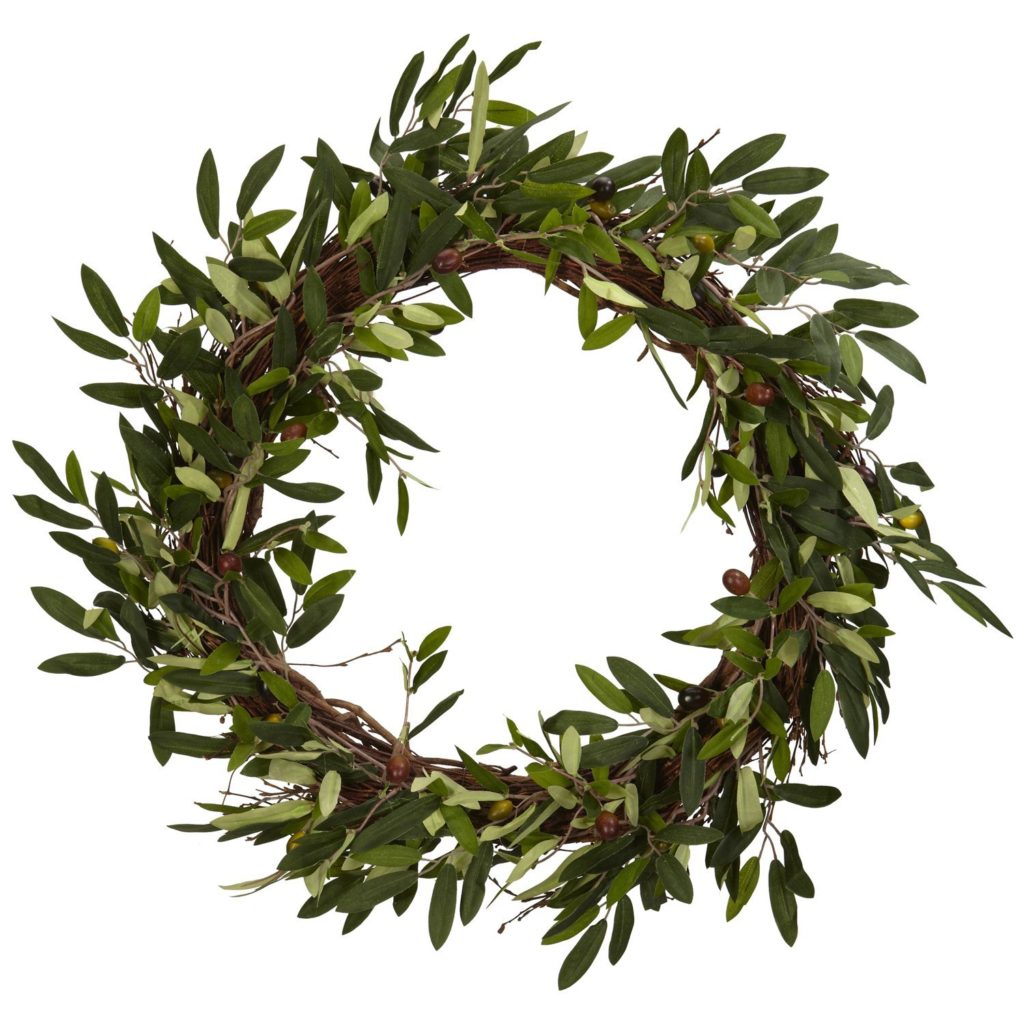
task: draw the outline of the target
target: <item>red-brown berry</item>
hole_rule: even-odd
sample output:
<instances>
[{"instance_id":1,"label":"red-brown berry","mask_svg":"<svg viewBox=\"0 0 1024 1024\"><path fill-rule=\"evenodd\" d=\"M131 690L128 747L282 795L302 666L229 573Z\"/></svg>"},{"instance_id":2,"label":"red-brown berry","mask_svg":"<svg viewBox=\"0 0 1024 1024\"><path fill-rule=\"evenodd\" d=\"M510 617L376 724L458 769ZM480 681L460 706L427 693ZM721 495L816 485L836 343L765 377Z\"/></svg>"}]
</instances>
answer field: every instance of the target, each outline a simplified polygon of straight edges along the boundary
<instances>
[{"instance_id":1,"label":"red-brown berry","mask_svg":"<svg viewBox=\"0 0 1024 1024\"><path fill-rule=\"evenodd\" d=\"M281 430L280 437L280 441L286 441L305 438L309 432L306 424L299 422L292 422L287 425Z\"/></svg>"},{"instance_id":2,"label":"red-brown berry","mask_svg":"<svg viewBox=\"0 0 1024 1024\"><path fill-rule=\"evenodd\" d=\"M770 385L760 382L748 384L744 392L744 396L747 402L755 406L766 407L774 401L775 395L775 391Z\"/></svg>"},{"instance_id":3,"label":"red-brown berry","mask_svg":"<svg viewBox=\"0 0 1024 1024\"><path fill-rule=\"evenodd\" d=\"M242 559L236 554L232 552L222 552L219 556L217 562L217 567L219 574L224 575L229 572L241 572L243 567Z\"/></svg>"},{"instance_id":4,"label":"red-brown berry","mask_svg":"<svg viewBox=\"0 0 1024 1024\"><path fill-rule=\"evenodd\" d=\"M412 763L406 755L397 753L390 757L385 767L385 777L391 785L400 786L406 784L412 773Z\"/></svg>"},{"instance_id":5,"label":"red-brown berry","mask_svg":"<svg viewBox=\"0 0 1024 1024\"><path fill-rule=\"evenodd\" d=\"M442 250L436 254L431 263L432 269L439 274L448 274L456 272L462 266L462 255L457 249L449 247Z\"/></svg>"},{"instance_id":6,"label":"red-brown berry","mask_svg":"<svg viewBox=\"0 0 1024 1024\"><path fill-rule=\"evenodd\" d=\"M727 591L736 596L742 596L747 594L750 589L750 579L747 574L738 569L729 569L723 575L722 579L723 585Z\"/></svg>"},{"instance_id":7,"label":"red-brown berry","mask_svg":"<svg viewBox=\"0 0 1024 1024\"><path fill-rule=\"evenodd\" d=\"M596 816L594 827L596 835L603 841L608 841L613 840L619 836L621 831L621 824L620 820L616 814L610 811L602 811Z\"/></svg>"},{"instance_id":8,"label":"red-brown berry","mask_svg":"<svg viewBox=\"0 0 1024 1024\"><path fill-rule=\"evenodd\" d=\"M875 473L872 469L865 465L859 465L855 467L858 473L867 485L869 487L875 486L877 482L877 478Z\"/></svg>"}]
</instances>

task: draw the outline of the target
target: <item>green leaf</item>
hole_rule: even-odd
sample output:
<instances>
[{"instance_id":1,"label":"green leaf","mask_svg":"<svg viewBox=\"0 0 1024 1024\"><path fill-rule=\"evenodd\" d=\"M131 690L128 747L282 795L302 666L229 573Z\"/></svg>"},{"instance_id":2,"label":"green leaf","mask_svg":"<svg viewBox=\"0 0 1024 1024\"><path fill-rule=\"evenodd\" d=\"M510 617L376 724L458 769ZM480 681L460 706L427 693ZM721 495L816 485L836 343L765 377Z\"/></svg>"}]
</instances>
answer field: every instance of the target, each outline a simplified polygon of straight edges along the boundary
<instances>
[{"instance_id":1,"label":"green leaf","mask_svg":"<svg viewBox=\"0 0 1024 1024\"><path fill-rule=\"evenodd\" d=\"M889 476L898 481L916 486L924 490L932 488L934 483L918 462L907 462L889 468Z\"/></svg>"},{"instance_id":2,"label":"green leaf","mask_svg":"<svg viewBox=\"0 0 1024 1024\"><path fill-rule=\"evenodd\" d=\"M91 520L72 514L49 502L35 495L14 496L17 504L29 515L68 529L85 529L94 525Z\"/></svg>"},{"instance_id":3,"label":"green leaf","mask_svg":"<svg viewBox=\"0 0 1024 1024\"><path fill-rule=\"evenodd\" d=\"M746 224L754 228L763 236L776 239L781 237L781 233L778 227L767 212L752 200L741 194L729 195L728 204L729 209L742 224Z\"/></svg>"},{"instance_id":4,"label":"green leaf","mask_svg":"<svg viewBox=\"0 0 1024 1024\"><path fill-rule=\"evenodd\" d=\"M390 202L388 191L383 191L352 221L345 238L345 245L350 246L365 236L373 225L386 216Z\"/></svg>"},{"instance_id":5,"label":"green leaf","mask_svg":"<svg viewBox=\"0 0 1024 1024\"><path fill-rule=\"evenodd\" d=\"M150 340L153 336L157 328L161 306L161 295L159 287L152 289L145 295L136 312L132 325L132 336L136 341L143 342Z\"/></svg>"},{"instance_id":6,"label":"green leaf","mask_svg":"<svg viewBox=\"0 0 1024 1024\"><path fill-rule=\"evenodd\" d=\"M575 668L578 676L593 696L602 704L610 710L624 714L629 713L633 710L633 706L627 695L599 672L585 666L577 664Z\"/></svg>"},{"instance_id":7,"label":"green leaf","mask_svg":"<svg viewBox=\"0 0 1024 1024\"><path fill-rule=\"evenodd\" d=\"M310 586L313 582L309 567L301 558L288 548L276 547L273 552L274 559L279 568L293 581L303 586Z\"/></svg>"},{"instance_id":8,"label":"green leaf","mask_svg":"<svg viewBox=\"0 0 1024 1024\"><path fill-rule=\"evenodd\" d=\"M742 183L743 189L748 192L773 195L801 193L814 188L828 177L828 173L817 168L805 167L781 167L758 172L745 177Z\"/></svg>"},{"instance_id":9,"label":"green leaf","mask_svg":"<svg viewBox=\"0 0 1024 1024\"><path fill-rule=\"evenodd\" d=\"M163 396L162 390L153 386L115 382L101 382L81 386L80 390L88 396L103 403L125 408L143 408L145 404L158 402Z\"/></svg>"},{"instance_id":10,"label":"green leaf","mask_svg":"<svg viewBox=\"0 0 1024 1024\"><path fill-rule=\"evenodd\" d=\"M740 870L736 898L730 897L727 905L726 920L732 920L748 902L756 889L760 873L760 862L758 857L749 857Z\"/></svg>"},{"instance_id":11,"label":"green leaf","mask_svg":"<svg viewBox=\"0 0 1024 1024\"><path fill-rule=\"evenodd\" d=\"M252 165L242 182L236 204L236 213L241 220L251 209L265 186L276 171L284 154L285 146L281 145L267 153Z\"/></svg>"},{"instance_id":12,"label":"green leaf","mask_svg":"<svg viewBox=\"0 0 1024 1024\"><path fill-rule=\"evenodd\" d=\"M646 308L648 304L613 282L600 279L586 274L583 284L598 297L617 305L633 308Z\"/></svg>"},{"instance_id":13,"label":"green leaf","mask_svg":"<svg viewBox=\"0 0 1024 1024\"><path fill-rule=\"evenodd\" d=\"M785 140L785 134L770 134L758 138L739 147L723 159L712 172L710 178L711 184L719 184L743 177L770 160L781 147Z\"/></svg>"},{"instance_id":14,"label":"green leaf","mask_svg":"<svg viewBox=\"0 0 1024 1024\"><path fill-rule=\"evenodd\" d=\"M404 533L407 524L409 511L409 498L408 489L403 476L399 476L397 482L398 499L397 502L397 525L400 535Z\"/></svg>"},{"instance_id":15,"label":"green leaf","mask_svg":"<svg viewBox=\"0 0 1024 1024\"><path fill-rule=\"evenodd\" d=\"M908 349L900 343L884 335L870 331L860 331L856 333L857 339L865 345L880 354L900 369L922 382L926 381L925 373L916 356Z\"/></svg>"},{"instance_id":16,"label":"green leaf","mask_svg":"<svg viewBox=\"0 0 1024 1024\"><path fill-rule=\"evenodd\" d=\"M757 620L767 618L771 612L770 606L760 599L748 596L732 596L718 599L712 603L712 607L724 614L743 620Z\"/></svg>"},{"instance_id":17,"label":"green leaf","mask_svg":"<svg viewBox=\"0 0 1024 1024\"><path fill-rule=\"evenodd\" d=\"M659 856L655 863L656 873L670 895L678 901L689 904L693 899L693 885L688 871L677 859L673 854Z\"/></svg>"},{"instance_id":18,"label":"green leaf","mask_svg":"<svg viewBox=\"0 0 1024 1024\"><path fill-rule=\"evenodd\" d=\"M288 224L295 217L295 211L285 209L269 210L253 217L245 224L242 230L243 239L250 241L264 238Z\"/></svg>"},{"instance_id":19,"label":"green leaf","mask_svg":"<svg viewBox=\"0 0 1024 1024\"><path fill-rule=\"evenodd\" d=\"M267 628L278 634L284 635L288 630L287 624L271 598L255 581L244 576L237 584L254 609L257 617L263 624Z\"/></svg>"},{"instance_id":20,"label":"green leaf","mask_svg":"<svg viewBox=\"0 0 1024 1024\"><path fill-rule=\"evenodd\" d=\"M773 797L782 800L804 807L818 808L827 806L839 799L842 791L834 787L826 786L816 786L798 783L776 783L771 790Z\"/></svg>"},{"instance_id":21,"label":"green leaf","mask_svg":"<svg viewBox=\"0 0 1024 1024\"><path fill-rule=\"evenodd\" d=\"M437 704L419 724L408 732L408 739L410 740L429 726L454 706L465 691L463 690L458 690L449 695Z\"/></svg>"},{"instance_id":22,"label":"green leaf","mask_svg":"<svg viewBox=\"0 0 1024 1024\"><path fill-rule=\"evenodd\" d=\"M38 667L41 671L87 677L95 676L111 672L124 664L126 660L124 656L104 653L71 653L49 658L41 663Z\"/></svg>"},{"instance_id":23,"label":"green leaf","mask_svg":"<svg viewBox=\"0 0 1024 1024\"><path fill-rule=\"evenodd\" d=\"M589 736L614 732L618 727L618 723L610 717L596 713L584 711L562 710L551 716L543 722L543 727L546 732L557 734L564 734L568 728L573 728L581 735Z\"/></svg>"},{"instance_id":24,"label":"green leaf","mask_svg":"<svg viewBox=\"0 0 1024 1024\"><path fill-rule=\"evenodd\" d=\"M50 588L38 586L30 588L33 596L42 609L58 622L70 629L85 636L96 637L101 635L95 627L86 628L84 624L86 609L65 595Z\"/></svg>"},{"instance_id":25,"label":"green leaf","mask_svg":"<svg viewBox=\"0 0 1024 1024\"><path fill-rule=\"evenodd\" d=\"M81 280L90 305L102 323L114 334L121 337L127 337L129 332L125 318L112 293L100 276L86 264L81 265Z\"/></svg>"},{"instance_id":26,"label":"green leaf","mask_svg":"<svg viewBox=\"0 0 1024 1024\"><path fill-rule=\"evenodd\" d=\"M128 353L125 349L96 335L70 326L54 317L54 321L63 333L79 347L90 354L107 359L119 359L127 357Z\"/></svg>"},{"instance_id":27,"label":"green leaf","mask_svg":"<svg viewBox=\"0 0 1024 1024\"><path fill-rule=\"evenodd\" d=\"M608 666L621 686L644 707L650 708L671 719L674 709L664 690L658 682L639 666L626 659L612 656L607 658Z\"/></svg>"},{"instance_id":28,"label":"green leaf","mask_svg":"<svg viewBox=\"0 0 1024 1024\"><path fill-rule=\"evenodd\" d=\"M464 926L468 925L476 915L482 905L486 890L486 884L493 858L493 844L489 842L482 842L467 869L463 883L460 905L460 918Z\"/></svg>"},{"instance_id":29,"label":"green leaf","mask_svg":"<svg viewBox=\"0 0 1024 1024\"><path fill-rule=\"evenodd\" d=\"M686 813L691 813L697 809L702 798L705 784L705 763L697 757L698 734L696 728L690 727L685 734L680 757L679 778L679 788L680 800Z\"/></svg>"},{"instance_id":30,"label":"green leaf","mask_svg":"<svg viewBox=\"0 0 1024 1024\"><path fill-rule=\"evenodd\" d=\"M998 630L1008 636L1013 636L1006 627L984 602L973 593L953 582L945 581L940 581L936 584L963 610L974 617L990 624Z\"/></svg>"},{"instance_id":31,"label":"green leaf","mask_svg":"<svg viewBox=\"0 0 1024 1024\"><path fill-rule=\"evenodd\" d=\"M795 897L785 886L784 869L781 861L774 859L770 862L768 879L770 903L778 930L788 945L792 947L797 937L797 909Z\"/></svg>"},{"instance_id":32,"label":"green leaf","mask_svg":"<svg viewBox=\"0 0 1024 1024\"><path fill-rule=\"evenodd\" d=\"M663 150L661 158L662 182L666 198L677 206L685 196L685 170L688 151L688 142L686 133L680 128L676 128L670 135Z\"/></svg>"},{"instance_id":33,"label":"green leaf","mask_svg":"<svg viewBox=\"0 0 1024 1024\"><path fill-rule=\"evenodd\" d=\"M343 491L334 485L317 482L297 483L265 477L261 477L261 481L268 487L293 499L318 503L325 503L334 501L343 495Z\"/></svg>"},{"instance_id":34,"label":"green leaf","mask_svg":"<svg viewBox=\"0 0 1024 1024\"><path fill-rule=\"evenodd\" d=\"M251 290L244 278L235 273L221 260L208 258L207 262L210 278L214 286L227 301L236 308L240 315L260 325L272 319L272 314L266 303Z\"/></svg>"},{"instance_id":35,"label":"green leaf","mask_svg":"<svg viewBox=\"0 0 1024 1024\"><path fill-rule=\"evenodd\" d=\"M428 927L430 939L435 950L440 949L448 938L454 921L458 883L456 869L447 861L441 868L435 881L428 913Z\"/></svg>"},{"instance_id":36,"label":"green leaf","mask_svg":"<svg viewBox=\"0 0 1024 1024\"><path fill-rule=\"evenodd\" d=\"M658 840L670 843L690 846L711 844L723 838L723 834L720 830L710 827L681 823L673 823L663 828L656 834Z\"/></svg>"},{"instance_id":37,"label":"green leaf","mask_svg":"<svg viewBox=\"0 0 1024 1024\"><path fill-rule=\"evenodd\" d=\"M867 439L873 439L882 433L890 422L893 410L894 400L894 393L890 385L884 385L878 392L874 407L865 429Z\"/></svg>"},{"instance_id":38,"label":"green leaf","mask_svg":"<svg viewBox=\"0 0 1024 1024\"><path fill-rule=\"evenodd\" d=\"M618 340L628 332L635 322L635 317L631 314L618 316L598 327L587 335L582 347L585 350L593 350L606 347Z\"/></svg>"},{"instance_id":39,"label":"green leaf","mask_svg":"<svg viewBox=\"0 0 1024 1024\"><path fill-rule=\"evenodd\" d=\"M212 150L208 149L201 162L197 178L196 189L198 207L203 224L211 238L217 239L219 235L219 183L217 170Z\"/></svg>"},{"instance_id":40,"label":"green leaf","mask_svg":"<svg viewBox=\"0 0 1024 1024\"><path fill-rule=\"evenodd\" d=\"M389 114L389 127L392 135L397 136L400 130L400 119L413 95L424 61L424 53L421 51L413 56L400 77L392 98Z\"/></svg>"},{"instance_id":41,"label":"green leaf","mask_svg":"<svg viewBox=\"0 0 1024 1024\"><path fill-rule=\"evenodd\" d=\"M451 630L451 626L443 626L435 629L426 635L419 645L416 651L416 660L423 662L437 651L445 642Z\"/></svg>"},{"instance_id":42,"label":"green leaf","mask_svg":"<svg viewBox=\"0 0 1024 1024\"><path fill-rule=\"evenodd\" d=\"M494 70L490 79L492 82L502 77L517 66L521 61L527 52L537 49L541 45L540 41L534 41L520 46L505 56L499 63Z\"/></svg>"},{"instance_id":43,"label":"green leaf","mask_svg":"<svg viewBox=\"0 0 1024 1024\"><path fill-rule=\"evenodd\" d=\"M227 755L233 744L233 739L225 737L214 737L174 731L158 731L150 733L149 738L153 744L180 755L200 758ZM211 823L216 824L221 819L216 819Z\"/></svg>"},{"instance_id":44,"label":"green leaf","mask_svg":"<svg viewBox=\"0 0 1024 1024\"><path fill-rule=\"evenodd\" d=\"M843 299L836 302L834 306L835 311L859 324L882 327L896 327L910 324L918 318L918 314L909 307L895 303L869 299Z\"/></svg>"},{"instance_id":45,"label":"green leaf","mask_svg":"<svg viewBox=\"0 0 1024 1024\"><path fill-rule=\"evenodd\" d=\"M183 485L202 494L211 501L219 500L221 493L219 486L209 477L204 473L191 467L177 466L174 471L177 478Z\"/></svg>"},{"instance_id":46,"label":"green leaf","mask_svg":"<svg viewBox=\"0 0 1024 1024\"><path fill-rule=\"evenodd\" d=\"M310 641L331 623L341 609L345 595L332 595L319 599L302 613L292 625L287 634L288 647L293 648L298 647Z\"/></svg>"},{"instance_id":47,"label":"green leaf","mask_svg":"<svg viewBox=\"0 0 1024 1024\"><path fill-rule=\"evenodd\" d=\"M368 879L344 891L340 896L337 903L337 909L343 913L356 914L367 912L379 904L404 892L417 883L417 874L413 871L397 871Z\"/></svg>"},{"instance_id":48,"label":"green leaf","mask_svg":"<svg viewBox=\"0 0 1024 1024\"><path fill-rule=\"evenodd\" d=\"M433 793L405 801L383 816L377 818L355 837L351 849L352 853L358 853L384 845L400 838L409 838L418 834L422 822L434 812L441 805L441 798Z\"/></svg>"},{"instance_id":49,"label":"green leaf","mask_svg":"<svg viewBox=\"0 0 1024 1024\"><path fill-rule=\"evenodd\" d=\"M562 964L558 977L558 990L567 989L580 980L593 963L603 943L607 929L607 921L603 919L588 928L570 951Z\"/></svg>"},{"instance_id":50,"label":"green leaf","mask_svg":"<svg viewBox=\"0 0 1024 1024\"><path fill-rule=\"evenodd\" d=\"M813 685L810 704L809 727L812 737L816 741L820 740L831 718L836 700L836 688L834 680L830 673L823 669L818 674Z\"/></svg>"},{"instance_id":51,"label":"green leaf","mask_svg":"<svg viewBox=\"0 0 1024 1024\"><path fill-rule=\"evenodd\" d=\"M872 606L871 602L854 594L835 591L826 591L808 595L805 600L814 607L832 614L850 615L859 613Z\"/></svg>"},{"instance_id":52,"label":"green leaf","mask_svg":"<svg viewBox=\"0 0 1024 1024\"><path fill-rule=\"evenodd\" d=\"M468 165L466 171L467 176L472 176L476 171L482 151L487 118L487 109L489 94L489 80L484 62L477 66L474 88L470 128L467 145L467 155Z\"/></svg>"},{"instance_id":53,"label":"green leaf","mask_svg":"<svg viewBox=\"0 0 1024 1024\"><path fill-rule=\"evenodd\" d=\"M650 743L650 738L644 734L635 732L603 740L592 741L583 747L580 763L580 769L586 769L623 762L643 752Z\"/></svg>"},{"instance_id":54,"label":"green leaf","mask_svg":"<svg viewBox=\"0 0 1024 1024\"><path fill-rule=\"evenodd\" d=\"M813 898L815 891L813 883L803 867L796 842L791 832L784 830L780 835L785 861L784 881L787 888L796 895L806 898Z\"/></svg>"},{"instance_id":55,"label":"green leaf","mask_svg":"<svg viewBox=\"0 0 1024 1024\"><path fill-rule=\"evenodd\" d=\"M634 924L634 909L628 895L622 897L616 904L608 950L609 960L612 965L616 964L622 957L628 945Z\"/></svg>"}]
</instances>

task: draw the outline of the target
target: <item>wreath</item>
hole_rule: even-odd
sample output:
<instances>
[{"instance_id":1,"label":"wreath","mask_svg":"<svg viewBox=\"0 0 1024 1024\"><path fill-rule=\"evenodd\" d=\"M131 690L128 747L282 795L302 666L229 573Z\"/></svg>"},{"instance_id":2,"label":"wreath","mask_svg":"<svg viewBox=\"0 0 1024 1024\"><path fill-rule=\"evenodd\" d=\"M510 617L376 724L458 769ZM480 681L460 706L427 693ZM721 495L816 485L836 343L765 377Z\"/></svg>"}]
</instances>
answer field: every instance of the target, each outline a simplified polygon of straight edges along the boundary
<instances>
[{"instance_id":1,"label":"wreath","mask_svg":"<svg viewBox=\"0 0 1024 1024\"><path fill-rule=\"evenodd\" d=\"M281 858L268 876L225 888L248 893L289 878L304 881L303 919L340 911L347 934L387 901L400 916L429 881L429 940L439 949L458 916L469 925L493 884L518 902L517 920L543 906L554 913L543 943L570 942L558 986L574 984L605 946L612 964L626 951L635 911L693 899L692 859L702 856L735 917L756 892L766 855L769 905L785 942L797 938L797 899L815 895L792 834L775 822L779 802L822 808L840 797L838 789L793 780L828 754L824 736L840 719L857 752L865 757L889 711L888 626L875 601L896 565L929 597L938 590L975 619L1007 632L950 553L933 541L918 501L901 488L933 486L918 462L888 464L870 447L893 415L893 388L869 384L862 361L866 347L923 382L919 360L885 332L917 319L907 305L856 296L816 305L804 296L904 282L881 266L835 251L837 226L811 227L822 202L816 195L777 205L822 183L822 169L766 165L783 145L783 135L763 135L709 164L709 142L673 130L661 153L613 164L610 154L584 151L585 134L566 130L535 146L530 136L565 105L538 113L491 96L493 87L539 43L518 47L489 72L460 39L425 80L423 52L409 62L370 144L371 170L346 163L319 139L301 211L260 208L260 195L283 159L283 145L257 160L246 175L225 228L214 154L202 157L196 188L200 219L221 252L197 266L157 234L153 241L167 277L144 296L129 321L101 276L83 264L81 278L91 308L114 340L56 321L69 340L94 356L131 366L140 381L89 383L80 390L141 419L118 418L130 479L95 472L89 484L73 451L61 476L30 444L14 441L19 456L71 511L34 494L16 497L23 510L58 527L49 534L104 586L88 608L50 587L33 587L36 602L62 625L115 651L61 654L39 668L89 677L136 663L152 693L148 738L161 765L175 754L220 761L255 790L241 803L200 803L213 820L170 827L277 846ZM377 503L385 474L397 479L397 530L407 526L411 452L436 450L381 404L382 368L393 361L444 356L438 336L473 313L465 279L480 271L523 267L576 299L583 350L597 350L635 336L680 405L708 396L681 478L697 477L692 509L705 505L730 531L745 526L753 542L751 566L726 570L710 623L663 633L669 641L716 651L717 663L697 685L609 656L606 673L578 664L579 679L601 709L557 711L530 734L508 719L508 739L442 758L420 752L420 734L456 703L457 691L422 714L420 693L444 665L449 626L382 649L400 652L406 714L390 728L351 700L329 697L290 660L338 616L352 569L313 573L325 556L346 553L315 506L342 495L334 484L293 480L314 445L343 424L364 434L366 486ZM269 527L260 524L265 488L314 509ZM221 731L180 729L182 714L212 716ZM525 762L525 771L489 762L498 754ZM673 380L681 356L690 387Z\"/></svg>"}]
</instances>

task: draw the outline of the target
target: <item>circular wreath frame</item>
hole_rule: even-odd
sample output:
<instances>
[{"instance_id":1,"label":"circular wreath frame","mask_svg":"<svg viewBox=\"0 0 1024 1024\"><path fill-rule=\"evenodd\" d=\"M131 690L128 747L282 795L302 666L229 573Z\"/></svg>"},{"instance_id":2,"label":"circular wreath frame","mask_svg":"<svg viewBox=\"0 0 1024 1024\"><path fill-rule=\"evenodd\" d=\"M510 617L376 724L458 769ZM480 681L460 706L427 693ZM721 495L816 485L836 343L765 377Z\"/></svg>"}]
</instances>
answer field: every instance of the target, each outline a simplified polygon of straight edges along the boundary
<instances>
[{"instance_id":1,"label":"circular wreath frame","mask_svg":"<svg viewBox=\"0 0 1024 1024\"><path fill-rule=\"evenodd\" d=\"M763 168L784 140L769 134L732 151L713 167L679 128L660 153L606 169L611 155L582 153L583 136L567 131L532 149L526 133L562 108L537 114L491 97L490 87L539 44L518 47L489 73L461 39L423 82L424 54L413 57L393 94L387 144L377 128L370 149L374 171L345 164L320 140L299 224L280 253L268 237L292 220L292 211L253 211L285 148L257 160L244 180L227 234L221 237L219 181L212 151L202 159L196 193L203 224L228 252L200 270L157 235L153 239L168 277L148 293L129 322L102 277L83 264L82 283L91 306L115 342L57 321L64 334L90 354L131 364L143 382L86 384L88 396L148 414L142 430L120 417L132 483L99 473L90 493L73 452L63 479L30 444L14 445L51 493L89 513L72 513L34 494L16 497L24 511L62 527L50 535L106 586L89 609L45 586L32 589L42 608L72 630L120 650L51 657L40 668L92 677L134 661L152 688L150 741L161 764L175 754L221 760L263 787L243 804L199 804L217 815L210 823L171 827L286 846L274 873L236 887L248 891L301 876L309 893L300 917L342 912L349 932L385 901L403 914L423 878L434 881L427 922L434 947L478 913L497 867L511 866L498 891L515 890L521 917L543 906L556 912L544 942L574 941L559 973L560 988L579 980L606 941L612 964L624 954L633 925L633 892L646 910L692 899L691 850L702 845L732 919L757 889L762 855L770 853L767 887L777 928L790 945L797 936L797 899L815 893L792 835L773 822L777 801L824 807L840 795L834 788L791 781L803 761L825 760L824 733L838 705L844 727L863 757L888 713L887 624L874 602L897 563L926 595L938 588L975 619L1007 632L948 552L933 542L918 505L896 485L932 486L917 462L888 465L863 443L883 432L893 409L892 388L873 389L862 372L865 346L923 381L921 366L905 346L870 328L903 326L917 317L906 305L869 299L841 299L824 311L792 297L800 286L829 284L856 290L904 282L879 266L834 251L835 227L809 228L822 201L810 196L776 213L774 197L810 191L827 176L816 168ZM434 449L383 409L371 363L444 354L435 337L473 310L464 277L518 266L577 299L584 350L606 347L634 329L681 406L703 386L709 395L702 426L681 475L698 474L694 506L707 505L731 530L740 515L753 541L750 571L729 570L709 625L664 633L669 640L722 652L697 687L612 656L608 676L582 665L576 671L603 712L564 710L542 721L539 741L508 720L509 740L452 758L423 755L411 741L458 699L453 693L411 727L411 700L443 665L448 626L359 657L400 649L406 714L393 731L353 701L328 696L287 657L338 614L349 569L312 578L315 552L344 552L316 512L258 531L265 486L307 503L340 496L334 485L286 483L314 442L344 421L365 434L367 485L376 503L385 468L397 471L399 530L408 518L408 451ZM179 730L177 712L212 714L231 728L215 736ZM660 355L682 355L694 374L684 399ZM806 322L778 334L764 320L772 310L800 311ZM502 749L528 760L526 771L477 760ZM184 305L188 319L161 330L160 312ZM543 863L552 869L540 882L518 890L519 880ZM736 297L721 277L731 268L745 272ZM289 611L275 565L296 594ZM450 304L421 301L439 288Z\"/></svg>"}]
</instances>

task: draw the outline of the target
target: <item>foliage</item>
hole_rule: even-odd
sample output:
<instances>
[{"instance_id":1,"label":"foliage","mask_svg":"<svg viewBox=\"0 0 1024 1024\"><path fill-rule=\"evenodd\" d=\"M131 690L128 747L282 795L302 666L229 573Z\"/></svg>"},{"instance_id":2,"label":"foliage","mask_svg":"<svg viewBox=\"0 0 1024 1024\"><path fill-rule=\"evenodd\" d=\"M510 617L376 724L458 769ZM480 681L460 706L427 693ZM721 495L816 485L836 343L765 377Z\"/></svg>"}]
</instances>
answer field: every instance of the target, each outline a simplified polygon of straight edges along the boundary
<instances>
[{"instance_id":1,"label":"foliage","mask_svg":"<svg viewBox=\"0 0 1024 1024\"><path fill-rule=\"evenodd\" d=\"M836 251L837 227L812 227L821 198L784 198L816 188L827 176L816 168L769 166L784 138L766 134L709 163L709 144L673 130L662 152L615 164L610 154L584 151L585 135L570 130L532 141L562 106L537 113L499 98L494 87L537 43L518 48L489 72L460 40L426 78L423 53L413 57L370 144L371 169L345 163L319 139L302 210L264 209L259 200L285 152L278 146L251 166L227 224L213 152L203 157L195 190L202 224L224 251L196 262L154 235L165 276L138 303L130 319L99 273L83 265L82 285L100 324L114 340L56 321L66 338L97 357L135 370L137 381L103 380L81 390L118 409L128 477L83 472L72 452L61 474L27 442L14 442L19 455L59 504L32 493L16 498L104 586L87 607L51 588L32 590L42 610L81 636L117 649L49 657L41 669L95 677L130 662L144 668L151 692L150 743L162 764L174 755L218 759L264 787L249 805L203 804L212 822L171 827L281 845L281 859L271 876L227 888L246 891L301 877L308 893L299 917L342 912L348 932L388 901L400 915L430 880L429 937L435 947L478 914L493 874L527 913L544 906L554 913L544 944L570 942L558 984L573 985L606 945L613 964L626 951L637 901L646 910L693 899L692 856L702 852L733 918L754 895L766 852L768 901L786 943L797 938L797 900L815 894L792 835L773 822L779 801L820 808L840 796L834 788L793 781L799 758L818 763L837 714L857 751L865 757L889 711L888 627L875 602L896 565L930 598L937 589L975 619L1007 632L950 554L935 542L905 484L926 491L933 483L916 461L890 466L861 442L881 435L893 414L893 389L868 382L864 347L923 381L917 357L885 333L916 319L906 305L856 296L817 306L803 296L903 282L877 264ZM443 356L438 337L474 310L464 279L475 271L519 266L577 297L583 350L598 350L636 337L682 406L706 391L700 428L681 475L697 477L693 506L705 505L731 530L742 519L756 544L748 591L716 599L711 622L665 631L669 640L716 651L721 659L698 688L613 655L605 672L578 665L580 680L599 707L551 713L533 737L508 720L508 738L450 760L419 755L409 744L456 703L459 690L422 712L418 693L444 666L447 625L412 645L399 639L407 714L394 732L346 701L329 702L290 662L291 652L327 629L341 612L352 569L319 570L322 558L346 553L316 509L258 530L264 487L311 507L340 497L336 485L300 479L311 445L343 425L364 435L368 493L378 502L386 472L395 475L397 529L408 525L412 452L435 450L381 404L382 371L391 361ZM664 354L681 355L693 372L689 389L673 381ZM522 774L477 760L501 749L525 762ZM185 712L219 718L222 731L181 729Z\"/></svg>"}]
</instances>

